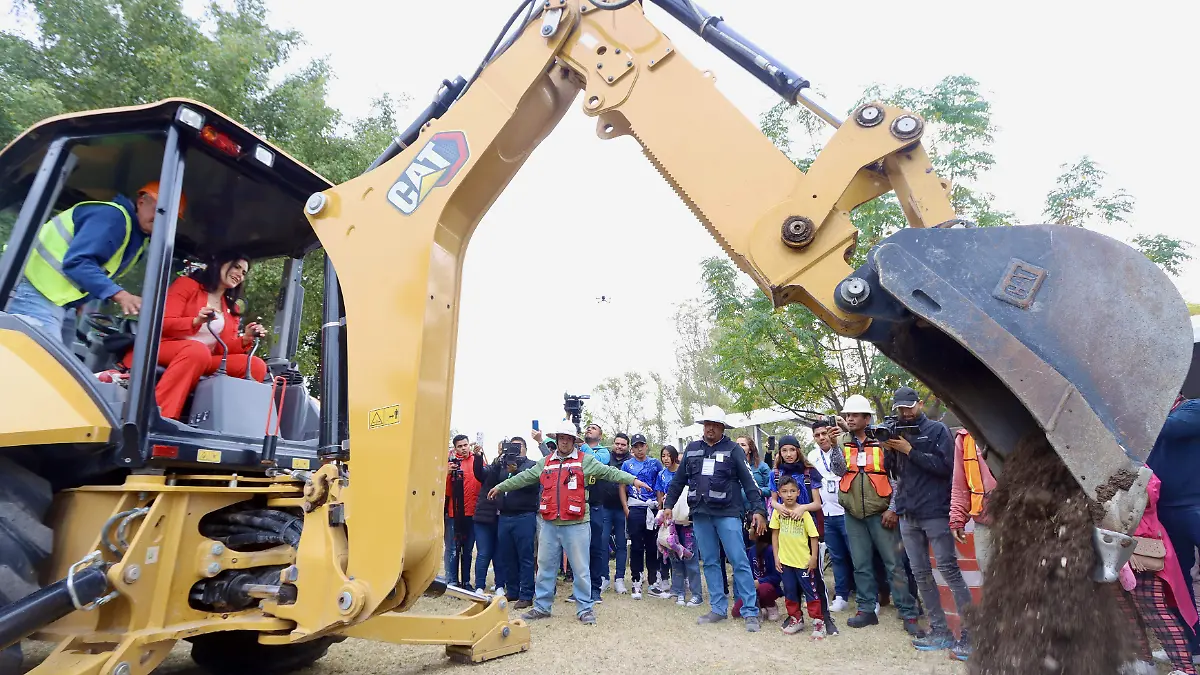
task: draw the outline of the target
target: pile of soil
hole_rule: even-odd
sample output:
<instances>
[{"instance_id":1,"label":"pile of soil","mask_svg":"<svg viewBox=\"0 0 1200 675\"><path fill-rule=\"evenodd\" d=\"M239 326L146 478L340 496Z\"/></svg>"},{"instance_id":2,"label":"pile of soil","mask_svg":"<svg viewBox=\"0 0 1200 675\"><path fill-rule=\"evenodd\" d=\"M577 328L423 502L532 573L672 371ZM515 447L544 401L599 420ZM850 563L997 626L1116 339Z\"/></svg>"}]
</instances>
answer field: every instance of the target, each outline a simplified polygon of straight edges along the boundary
<instances>
[{"instance_id":1,"label":"pile of soil","mask_svg":"<svg viewBox=\"0 0 1200 675\"><path fill-rule=\"evenodd\" d=\"M995 552L984 578L981 603L966 614L975 647L968 670L975 675L1106 675L1118 672L1119 666L1133 656L1117 600L1118 584L1099 584L1090 579L1094 564L1092 504L1043 435L1038 434L1025 437L1005 463L1003 473L988 503Z\"/></svg>"}]
</instances>

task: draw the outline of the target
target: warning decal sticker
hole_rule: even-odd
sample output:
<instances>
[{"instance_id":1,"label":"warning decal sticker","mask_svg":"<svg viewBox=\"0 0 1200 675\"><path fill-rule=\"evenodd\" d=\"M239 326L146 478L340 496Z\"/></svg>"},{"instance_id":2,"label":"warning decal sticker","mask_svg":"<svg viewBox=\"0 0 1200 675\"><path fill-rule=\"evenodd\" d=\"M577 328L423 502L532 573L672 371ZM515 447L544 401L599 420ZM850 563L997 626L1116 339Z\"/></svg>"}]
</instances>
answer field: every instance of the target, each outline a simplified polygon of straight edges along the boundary
<instances>
[{"instance_id":1,"label":"warning decal sticker","mask_svg":"<svg viewBox=\"0 0 1200 675\"><path fill-rule=\"evenodd\" d=\"M396 404L370 410L368 417L369 421L368 429L374 429L394 425L400 423L400 405Z\"/></svg>"}]
</instances>

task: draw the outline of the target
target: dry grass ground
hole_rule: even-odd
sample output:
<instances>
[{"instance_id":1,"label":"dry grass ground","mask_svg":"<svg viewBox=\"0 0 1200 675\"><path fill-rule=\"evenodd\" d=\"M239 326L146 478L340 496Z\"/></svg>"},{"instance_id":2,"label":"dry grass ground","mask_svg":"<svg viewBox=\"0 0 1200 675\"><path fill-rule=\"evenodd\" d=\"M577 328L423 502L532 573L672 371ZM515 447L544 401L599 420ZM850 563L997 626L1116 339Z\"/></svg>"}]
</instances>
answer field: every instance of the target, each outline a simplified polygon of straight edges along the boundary
<instances>
[{"instance_id":1,"label":"dry grass ground","mask_svg":"<svg viewBox=\"0 0 1200 675\"><path fill-rule=\"evenodd\" d=\"M882 608L880 626L856 630L845 627L849 611L836 616L841 635L815 643L806 633L790 636L780 633L778 622L764 622L759 634L746 634L742 620L731 619L714 626L696 626L695 621L708 607L683 608L670 601L651 598L636 601L609 591L596 609L598 624L584 627L575 618L573 605L562 601L570 592L570 587L560 581L552 619L531 623L532 647L528 652L469 667L449 661L442 648L398 646L350 639L331 648L329 655L300 675L391 675L457 671L480 675L495 673L535 673L551 675L585 669L591 672L620 672L635 664L639 672L708 674L717 673L860 674L963 675L965 666L949 660L945 652L926 654L916 652L910 645L893 608ZM189 661L187 643L181 643L156 673L160 675L205 675ZM416 611L433 614L455 613L465 606L465 602L445 598L422 600ZM49 651L49 644L33 643L27 649L27 666L31 667Z\"/></svg>"}]
</instances>

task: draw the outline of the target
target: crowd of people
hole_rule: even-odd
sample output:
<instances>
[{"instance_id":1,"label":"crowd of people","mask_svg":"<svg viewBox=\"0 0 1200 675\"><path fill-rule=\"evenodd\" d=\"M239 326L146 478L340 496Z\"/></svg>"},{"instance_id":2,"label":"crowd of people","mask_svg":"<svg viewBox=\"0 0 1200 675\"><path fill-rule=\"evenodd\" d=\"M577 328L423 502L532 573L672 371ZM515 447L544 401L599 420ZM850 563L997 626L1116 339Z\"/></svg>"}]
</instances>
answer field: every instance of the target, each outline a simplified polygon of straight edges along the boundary
<instances>
[{"instance_id":1,"label":"crowd of people","mask_svg":"<svg viewBox=\"0 0 1200 675\"><path fill-rule=\"evenodd\" d=\"M879 624L879 607L892 604L917 651L945 650L964 662L973 651L965 626L955 635L949 628L934 573L935 565L959 615L973 602L955 551L971 530L979 569L985 572L992 556L987 499L997 483L986 462L987 449L962 428L953 430L927 416L917 391L904 386L893 393L892 415L876 425L871 401L860 395L848 396L839 412L810 425L816 448L804 455L802 442L793 434L780 437L774 456L763 456L752 437L728 438L724 411L711 406L699 417L704 436L680 449L665 444L654 459L645 435L616 433L607 448L600 425L588 424L580 438L576 426L566 421L550 435L532 432L541 458L530 459L524 438L509 439L492 462L464 436L455 436L448 466L445 567L451 583L488 592L488 567L492 565L495 592L506 595L527 621L550 618L557 577L570 580L578 621L596 623L594 608L606 591L673 600L680 606L700 607L707 587L708 611L696 620L701 626L741 617L747 631L759 631L764 617L790 636L807 630L815 640L838 634L834 613L853 611L844 624L855 630ZM1149 505L1138 528L1136 554L1122 570L1118 602L1136 628L1139 661L1128 663L1128 672L1154 672L1146 632L1153 631L1175 673L1192 675L1197 623L1193 590L1182 574L1193 567L1200 530L1200 489L1178 469L1195 468L1200 432L1200 402L1179 400L1147 464L1164 476L1151 479ZM832 569L833 589L827 589L821 563L827 557Z\"/></svg>"}]
</instances>

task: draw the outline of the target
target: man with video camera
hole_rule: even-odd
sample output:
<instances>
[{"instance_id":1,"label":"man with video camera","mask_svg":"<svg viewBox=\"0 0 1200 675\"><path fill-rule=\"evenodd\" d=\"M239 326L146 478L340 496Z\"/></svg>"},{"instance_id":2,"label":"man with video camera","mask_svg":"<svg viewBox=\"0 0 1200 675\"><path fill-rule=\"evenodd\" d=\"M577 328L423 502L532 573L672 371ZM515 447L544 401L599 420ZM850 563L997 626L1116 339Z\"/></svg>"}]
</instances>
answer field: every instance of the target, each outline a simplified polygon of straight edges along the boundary
<instances>
[{"instance_id":1,"label":"man with video camera","mask_svg":"<svg viewBox=\"0 0 1200 675\"><path fill-rule=\"evenodd\" d=\"M539 504L539 486L535 484L509 492L497 494L494 500L499 513L494 558L497 578L503 581L503 589L509 601L515 601L514 609L531 608L534 595L534 544L536 537L536 515ZM481 494L484 498L499 483L535 465L533 460L528 459L525 439L515 436L502 446L501 451L494 461L486 465L482 453L475 455L474 473L482 485ZM501 583L497 581L497 593L501 592Z\"/></svg>"},{"instance_id":2,"label":"man with video camera","mask_svg":"<svg viewBox=\"0 0 1200 675\"><path fill-rule=\"evenodd\" d=\"M971 596L957 562L955 543L949 524L951 482L954 463L954 440L946 426L925 416L919 394L911 387L901 387L895 392L893 409L899 413L890 426L891 438L883 445L897 452L894 471L897 481L896 510L900 517L900 532L918 588L929 616L930 628L928 635L913 640L913 647L924 652L951 648L956 642L954 635L949 631L928 554L931 548L939 570L951 592L960 616L971 602ZM961 641L968 645L968 637L964 628Z\"/></svg>"},{"instance_id":3,"label":"man with video camera","mask_svg":"<svg viewBox=\"0 0 1200 675\"><path fill-rule=\"evenodd\" d=\"M480 485L471 468L472 447L467 436L460 434L452 438L453 447L448 457L445 493L444 528L444 564L448 583L465 588L471 588L472 559L475 540L473 518L478 500Z\"/></svg>"}]
</instances>

